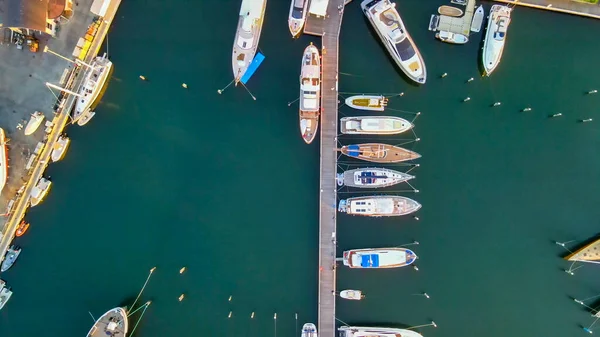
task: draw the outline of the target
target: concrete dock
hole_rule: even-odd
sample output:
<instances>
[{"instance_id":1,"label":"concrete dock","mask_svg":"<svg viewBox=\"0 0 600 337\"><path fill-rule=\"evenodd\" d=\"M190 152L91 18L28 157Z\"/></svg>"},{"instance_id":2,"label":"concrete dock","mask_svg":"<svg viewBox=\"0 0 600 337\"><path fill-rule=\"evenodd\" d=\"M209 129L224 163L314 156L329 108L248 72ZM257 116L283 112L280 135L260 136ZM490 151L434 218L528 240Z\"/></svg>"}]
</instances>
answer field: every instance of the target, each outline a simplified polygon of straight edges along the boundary
<instances>
[{"instance_id":1,"label":"concrete dock","mask_svg":"<svg viewBox=\"0 0 600 337\"><path fill-rule=\"evenodd\" d=\"M16 230L20 221L24 216L29 206L30 195L31 191L43 174L50 160L52 149L59 137L63 132L70 119L70 113L73 108L76 98L74 95L65 95L57 112L57 116L54 120L54 125L52 130L49 134L42 151L36 160L28 180L23 191L16 200L8 219L2 232L2 237L0 240L0 261L4 259L7 249L10 245L15 235ZM88 65L94 57L95 58L107 34L111 23L122 0L112 0L100 25L94 39L84 60ZM67 88L77 93L83 84L84 79L85 69L74 68L71 72L67 81ZM81 35L85 34L84 30Z\"/></svg>"},{"instance_id":2,"label":"concrete dock","mask_svg":"<svg viewBox=\"0 0 600 337\"><path fill-rule=\"evenodd\" d=\"M600 19L600 5L568 0L524 0L526 1L518 0L495 0L498 2L532 8L580 16L597 19Z\"/></svg>"},{"instance_id":3,"label":"concrete dock","mask_svg":"<svg viewBox=\"0 0 600 337\"><path fill-rule=\"evenodd\" d=\"M335 301L336 279L336 237L337 193L336 177L337 167L338 91L339 37L343 15L344 5L349 1L339 0L329 0L327 12L327 16L319 18L309 14L304 33L322 37L322 56L321 107L320 170L319 255L318 328L320 336L332 337L336 335Z\"/></svg>"}]
</instances>

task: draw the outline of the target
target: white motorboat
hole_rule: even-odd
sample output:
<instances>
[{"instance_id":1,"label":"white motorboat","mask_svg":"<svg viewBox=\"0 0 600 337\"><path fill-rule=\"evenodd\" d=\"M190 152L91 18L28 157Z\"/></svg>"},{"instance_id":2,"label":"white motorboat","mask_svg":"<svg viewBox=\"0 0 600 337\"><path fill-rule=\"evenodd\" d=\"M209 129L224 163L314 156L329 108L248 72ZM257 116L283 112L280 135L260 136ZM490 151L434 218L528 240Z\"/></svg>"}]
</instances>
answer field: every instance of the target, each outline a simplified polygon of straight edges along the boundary
<instances>
[{"instance_id":1,"label":"white motorboat","mask_svg":"<svg viewBox=\"0 0 600 337\"><path fill-rule=\"evenodd\" d=\"M51 155L51 160L54 162L61 160L64 156L67 150L70 143L70 139L65 135L61 135L58 139L56 143L54 144Z\"/></svg>"},{"instance_id":2,"label":"white motorboat","mask_svg":"<svg viewBox=\"0 0 600 337\"><path fill-rule=\"evenodd\" d=\"M305 24L309 0L292 0L291 2L288 21L289 28L291 33L294 38L298 37L300 35Z\"/></svg>"},{"instance_id":3,"label":"white motorboat","mask_svg":"<svg viewBox=\"0 0 600 337\"><path fill-rule=\"evenodd\" d=\"M34 187L32 188L30 196L30 202L32 207L38 205L48 193L51 187L51 181L43 177L42 177Z\"/></svg>"},{"instance_id":4,"label":"white motorboat","mask_svg":"<svg viewBox=\"0 0 600 337\"><path fill-rule=\"evenodd\" d=\"M480 5L476 10L473 17L470 29L473 32L480 32L482 26L485 13L482 5Z\"/></svg>"},{"instance_id":5,"label":"white motorboat","mask_svg":"<svg viewBox=\"0 0 600 337\"><path fill-rule=\"evenodd\" d=\"M489 76L497 67L501 59L506 40L507 29L510 23L511 8L507 6L497 5L493 5L490 11L486 33L484 41L482 60L484 69L484 75Z\"/></svg>"},{"instance_id":6,"label":"white motorboat","mask_svg":"<svg viewBox=\"0 0 600 337\"><path fill-rule=\"evenodd\" d=\"M383 195L379 196L370 196L356 197L340 200L338 211L352 215L356 215L374 217L384 217L408 215L417 211L423 206L416 201L406 197L401 196Z\"/></svg>"},{"instance_id":7,"label":"white motorboat","mask_svg":"<svg viewBox=\"0 0 600 337\"><path fill-rule=\"evenodd\" d=\"M352 300L360 300L364 298L365 297L360 290L342 290L340 293L340 297L345 299Z\"/></svg>"},{"instance_id":8,"label":"white motorboat","mask_svg":"<svg viewBox=\"0 0 600 337\"><path fill-rule=\"evenodd\" d=\"M20 247L13 245L11 245L7 251L1 266L0 268L0 272L4 272L11 268L14 264L20 254L22 249Z\"/></svg>"},{"instance_id":9,"label":"white motorboat","mask_svg":"<svg viewBox=\"0 0 600 337\"><path fill-rule=\"evenodd\" d=\"M5 281L0 279L0 310L3 308L8 301L12 295L12 291L10 289L7 285Z\"/></svg>"},{"instance_id":10,"label":"white motorboat","mask_svg":"<svg viewBox=\"0 0 600 337\"><path fill-rule=\"evenodd\" d=\"M356 169L350 170L337 174L337 184L340 186L346 186L360 188L380 188L392 186L409 180L414 178L414 176L401 172L385 168L360 168Z\"/></svg>"},{"instance_id":11,"label":"white motorboat","mask_svg":"<svg viewBox=\"0 0 600 337\"><path fill-rule=\"evenodd\" d=\"M405 119L399 117L377 116L361 116L357 117L343 117L340 121L342 134L359 134L382 135L390 135L402 133L413 128L414 125Z\"/></svg>"},{"instance_id":12,"label":"white motorboat","mask_svg":"<svg viewBox=\"0 0 600 337\"><path fill-rule=\"evenodd\" d=\"M6 184L8 173L8 154L7 141L6 136L4 130L0 127L0 193Z\"/></svg>"},{"instance_id":13,"label":"white motorboat","mask_svg":"<svg viewBox=\"0 0 600 337\"><path fill-rule=\"evenodd\" d=\"M468 42L468 37L462 34L454 33L446 31L441 31L437 33L436 33L435 37L441 41L443 42L455 44L464 44Z\"/></svg>"},{"instance_id":14,"label":"white motorboat","mask_svg":"<svg viewBox=\"0 0 600 337\"><path fill-rule=\"evenodd\" d=\"M424 60L411 37L407 31L396 8L396 4L392 3L388 0L364 0L361 4L361 8L375 29L386 48L401 70L412 80L420 84L425 84L427 75Z\"/></svg>"},{"instance_id":15,"label":"white motorboat","mask_svg":"<svg viewBox=\"0 0 600 337\"><path fill-rule=\"evenodd\" d=\"M346 326L338 327L338 331L340 331L340 337L424 337L417 332L412 330L391 328L379 327L364 327Z\"/></svg>"},{"instance_id":16,"label":"white motorboat","mask_svg":"<svg viewBox=\"0 0 600 337\"><path fill-rule=\"evenodd\" d=\"M87 124L95 115L95 111L91 111L91 109L88 109L82 114L80 119L76 122L79 126L83 126Z\"/></svg>"},{"instance_id":17,"label":"white motorboat","mask_svg":"<svg viewBox=\"0 0 600 337\"><path fill-rule=\"evenodd\" d=\"M302 330L301 337L318 337L317 329L316 326L312 323L305 323L302 328Z\"/></svg>"},{"instance_id":18,"label":"white motorboat","mask_svg":"<svg viewBox=\"0 0 600 337\"><path fill-rule=\"evenodd\" d=\"M239 16L238 24L234 41L232 53L232 66L235 83L237 85L253 60L258 46L262 28L267 0L242 0Z\"/></svg>"},{"instance_id":19,"label":"white motorboat","mask_svg":"<svg viewBox=\"0 0 600 337\"><path fill-rule=\"evenodd\" d=\"M35 113L31 115L30 119L27 124L23 133L27 136L33 134L39 127L42 123L45 117L43 113L38 111L35 112Z\"/></svg>"},{"instance_id":20,"label":"white motorboat","mask_svg":"<svg viewBox=\"0 0 600 337\"><path fill-rule=\"evenodd\" d=\"M383 111L387 105L388 100L385 96L379 95L380 96L370 95L354 95L356 96L351 96L345 99L345 104L350 107L355 109L373 111Z\"/></svg>"},{"instance_id":21,"label":"white motorboat","mask_svg":"<svg viewBox=\"0 0 600 337\"><path fill-rule=\"evenodd\" d=\"M407 266L413 263L417 258L416 254L409 249L393 247L395 248L359 249L351 250L343 252L343 264L351 268L366 268L370 269L379 268L395 268Z\"/></svg>"},{"instance_id":22,"label":"white motorboat","mask_svg":"<svg viewBox=\"0 0 600 337\"><path fill-rule=\"evenodd\" d=\"M94 324L88 333L86 337L126 337L128 332L128 317L127 312L124 308L118 307L108 311L99 318Z\"/></svg>"},{"instance_id":23,"label":"white motorboat","mask_svg":"<svg viewBox=\"0 0 600 337\"><path fill-rule=\"evenodd\" d=\"M95 103L97 102L104 87L107 82L113 66L112 62L108 58L106 54L101 57L96 57L90 65L84 64L88 69L86 74L85 81L79 93L73 112L73 123L77 122L82 116L84 112L92 108Z\"/></svg>"},{"instance_id":24,"label":"white motorboat","mask_svg":"<svg viewBox=\"0 0 600 337\"><path fill-rule=\"evenodd\" d=\"M321 65L319 51L312 43L305 49L303 56L301 68L299 102L299 122L301 134L304 141L309 144L313 141L316 135L319 123L320 107L321 71Z\"/></svg>"}]
</instances>

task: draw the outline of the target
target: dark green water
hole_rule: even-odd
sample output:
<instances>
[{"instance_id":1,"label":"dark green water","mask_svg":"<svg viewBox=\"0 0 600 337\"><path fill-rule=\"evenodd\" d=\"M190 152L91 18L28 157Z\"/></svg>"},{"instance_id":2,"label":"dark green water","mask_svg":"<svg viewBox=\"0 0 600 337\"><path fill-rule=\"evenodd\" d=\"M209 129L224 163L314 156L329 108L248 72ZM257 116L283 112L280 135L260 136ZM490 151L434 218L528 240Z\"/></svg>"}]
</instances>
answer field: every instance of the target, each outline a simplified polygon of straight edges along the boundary
<instances>
[{"instance_id":1,"label":"dark green water","mask_svg":"<svg viewBox=\"0 0 600 337\"><path fill-rule=\"evenodd\" d=\"M73 141L65 160L50 167L54 187L44 203L30 211L31 230L18 241L25 248L15 268L3 275L16 293L0 315L0 337L84 336L93 322L87 311L96 316L135 297L151 267L158 266L141 300L153 300L135 336L297 336L301 323L317 320L317 266L319 142L306 146L299 136L296 107L285 104L297 97L297 78L302 50L314 37L292 41L286 25L289 2L269 0L260 48L268 57L248 86L259 100L253 101L242 88L230 88L221 96L215 92L231 80L230 52L239 8L239 1L123 1L109 39L109 50L116 69L96 118L85 127L68 130ZM584 298L600 293L597 268L592 265L577 270L574 277L562 272L568 266L554 241L583 240L596 234L600 210L597 206L600 134L597 122L578 124L579 119L596 118L600 97L583 93L598 86L599 69L592 60L600 51L597 41L598 21L519 8L514 12L503 61L491 78L480 79L477 66L480 34L472 35L470 44L456 47L438 42L426 28L429 17L443 2L399 1L398 6L427 63L429 79L425 87L413 87L401 77L370 30L355 1L346 11L342 30L340 72L341 92L405 92L404 97L391 99L389 108L423 113L416 121L416 134L423 140L411 147L423 155L413 184L422 192L408 195L423 203L418 222L412 219L362 219L339 215L338 222L339 255L343 249L400 245L417 239L418 273L411 268L367 271L338 268L338 288L362 289L368 296L363 302L338 302L338 319L353 324L420 326L434 319L438 327L419 330L426 336L576 336L593 321L569 296ZM343 106L340 115L358 115ZM345 145L359 138L339 137ZM561 118L547 119L547 114L564 113ZM177 272L184 265L189 269L183 276ZM502 107L490 108L494 101L502 101ZM413 295L426 291L432 299ZM187 295L183 302L176 301L181 292ZM143 74L150 80L144 83L137 78ZM518 112L529 105L533 112ZM390 110L390 115L411 116Z\"/></svg>"}]
</instances>

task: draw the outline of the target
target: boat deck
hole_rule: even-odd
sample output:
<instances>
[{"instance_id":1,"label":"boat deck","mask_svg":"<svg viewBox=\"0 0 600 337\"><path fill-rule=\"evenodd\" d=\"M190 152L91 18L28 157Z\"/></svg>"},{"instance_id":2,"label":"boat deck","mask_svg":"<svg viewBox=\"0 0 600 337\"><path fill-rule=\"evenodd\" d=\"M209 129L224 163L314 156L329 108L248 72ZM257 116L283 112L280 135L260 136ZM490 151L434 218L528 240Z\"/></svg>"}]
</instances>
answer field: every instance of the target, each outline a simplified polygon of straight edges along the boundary
<instances>
[{"instance_id":1,"label":"boat deck","mask_svg":"<svg viewBox=\"0 0 600 337\"><path fill-rule=\"evenodd\" d=\"M599 240L594 241L587 245L586 245L567 256L565 259L571 261L594 262L600 262L600 238Z\"/></svg>"},{"instance_id":2,"label":"boat deck","mask_svg":"<svg viewBox=\"0 0 600 337\"><path fill-rule=\"evenodd\" d=\"M436 30L443 31L447 31L452 33L464 35L468 37L470 33L471 24L475 10L475 0L468 0L464 12L465 14L461 17L452 17L443 15L439 15L440 19Z\"/></svg>"},{"instance_id":3,"label":"boat deck","mask_svg":"<svg viewBox=\"0 0 600 337\"><path fill-rule=\"evenodd\" d=\"M111 310L99 319L94 325L87 336L88 337L126 337L127 331L125 330L127 327L127 318L122 315L121 311L117 310Z\"/></svg>"}]
</instances>

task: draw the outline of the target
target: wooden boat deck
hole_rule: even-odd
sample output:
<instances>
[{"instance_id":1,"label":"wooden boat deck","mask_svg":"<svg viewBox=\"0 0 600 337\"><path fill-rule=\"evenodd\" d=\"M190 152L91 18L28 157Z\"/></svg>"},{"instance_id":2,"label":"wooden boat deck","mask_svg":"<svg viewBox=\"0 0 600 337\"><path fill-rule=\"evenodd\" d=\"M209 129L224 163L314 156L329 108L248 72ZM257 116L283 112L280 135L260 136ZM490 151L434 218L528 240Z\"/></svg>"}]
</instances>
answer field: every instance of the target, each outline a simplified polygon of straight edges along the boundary
<instances>
[{"instance_id":1,"label":"wooden boat deck","mask_svg":"<svg viewBox=\"0 0 600 337\"><path fill-rule=\"evenodd\" d=\"M437 29L437 30L442 31L447 31L452 33L464 35L468 37L470 35L471 29L470 31L473 16L475 11L475 0L468 0L464 13L463 17L453 17L444 15L440 15L439 23Z\"/></svg>"},{"instance_id":2,"label":"wooden boat deck","mask_svg":"<svg viewBox=\"0 0 600 337\"><path fill-rule=\"evenodd\" d=\"M570 261L593 262L600 262L600 238L599 240L594 241L587 245L586 245L567 256L565 259Z\"/></svg>"}]
</instances>

